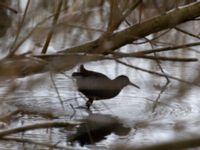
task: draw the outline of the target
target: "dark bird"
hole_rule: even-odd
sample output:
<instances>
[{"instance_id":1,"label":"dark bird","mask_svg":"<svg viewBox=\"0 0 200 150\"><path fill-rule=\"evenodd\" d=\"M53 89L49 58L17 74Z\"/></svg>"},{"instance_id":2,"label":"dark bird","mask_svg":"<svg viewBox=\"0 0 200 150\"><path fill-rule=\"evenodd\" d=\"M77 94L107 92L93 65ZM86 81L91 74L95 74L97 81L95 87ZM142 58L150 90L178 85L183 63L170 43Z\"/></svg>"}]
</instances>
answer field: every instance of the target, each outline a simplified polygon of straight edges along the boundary
<instances>
[{"instance_id":1,"label":"dark bird","mask_svg":"<svg viewBox=\"0 0 200 150\"><path fill-rule=\"evenodd\" d=\"M118 95L122 89L123 88L128 85L131 85L137 87L135 88L139 88L140 87L130 82L129 78L127 76L123 75L117 77L113 80L112 80L105 75L101 73L88 70L85 69L83 65L81 65L79 71L80 72L75 72L71 75L76 79L76 82L78 90L79 91L85 95L88 99L88 100L86 103L87 108L89 109L95 99L96 100L109 99L114 97Z\"/></svg>"}]
</instances>

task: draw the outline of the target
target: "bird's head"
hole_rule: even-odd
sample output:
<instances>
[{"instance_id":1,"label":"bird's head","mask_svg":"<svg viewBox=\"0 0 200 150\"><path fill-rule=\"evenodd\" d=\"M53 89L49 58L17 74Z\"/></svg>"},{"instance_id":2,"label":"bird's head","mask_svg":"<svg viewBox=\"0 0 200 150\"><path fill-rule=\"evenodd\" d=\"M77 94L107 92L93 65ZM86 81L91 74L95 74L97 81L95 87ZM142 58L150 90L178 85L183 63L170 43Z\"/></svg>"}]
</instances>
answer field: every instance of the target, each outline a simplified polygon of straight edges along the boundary
<instances>
[{"instance_id":1,"label":"bird's head","mask_svg":"<svg viewBox=\"0 0 200 150\"><path fill-rule=\"evenodd\" d=\"M120 85L124 87L124 86L131 85L139 89L141 88L135 84L132 83L127 76L123 75L120 76L119 76L114 80L117 80Z\"/></svg>"}]
</instances>

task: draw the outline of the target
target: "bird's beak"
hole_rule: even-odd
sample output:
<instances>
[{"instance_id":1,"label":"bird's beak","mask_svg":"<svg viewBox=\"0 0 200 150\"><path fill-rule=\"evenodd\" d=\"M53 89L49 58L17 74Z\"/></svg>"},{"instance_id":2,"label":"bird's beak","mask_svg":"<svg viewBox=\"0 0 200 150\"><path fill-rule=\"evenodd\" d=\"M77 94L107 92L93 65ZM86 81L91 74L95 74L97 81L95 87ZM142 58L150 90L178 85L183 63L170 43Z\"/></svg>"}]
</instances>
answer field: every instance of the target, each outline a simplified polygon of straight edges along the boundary
<instances>
[{"instance_id":1,"label":"bird's beak","mask_svg":"<svg viewBox=\"0 0 200 150\"><path fill-rule=\"evenodd\" d=\"M141 88L135 84L134 84L131 82L129 82L129 85L131 85L139 89Z\"/></svg>"}]
</instances>

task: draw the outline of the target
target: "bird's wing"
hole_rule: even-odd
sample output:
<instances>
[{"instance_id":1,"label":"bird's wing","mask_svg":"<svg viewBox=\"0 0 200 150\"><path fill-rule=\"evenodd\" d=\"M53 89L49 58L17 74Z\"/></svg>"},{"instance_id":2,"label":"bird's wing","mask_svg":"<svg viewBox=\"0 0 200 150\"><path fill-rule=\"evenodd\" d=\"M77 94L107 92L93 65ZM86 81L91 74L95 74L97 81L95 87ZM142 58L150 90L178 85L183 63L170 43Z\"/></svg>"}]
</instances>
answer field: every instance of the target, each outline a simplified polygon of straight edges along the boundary
<instances>
[{"instance_id":1,"label":"bird's wing","mask_svg":"<svg viewBox=\"0 0 200 150\"><path fill-rule=\"evenodd\" d=\"M103 90L109 87L110 86L109 81L108 79L103 78L99 78L95 76L90 76L88 77L77 77L77 85L79 89L95 90Z\"/></svg>"}]
</instances>

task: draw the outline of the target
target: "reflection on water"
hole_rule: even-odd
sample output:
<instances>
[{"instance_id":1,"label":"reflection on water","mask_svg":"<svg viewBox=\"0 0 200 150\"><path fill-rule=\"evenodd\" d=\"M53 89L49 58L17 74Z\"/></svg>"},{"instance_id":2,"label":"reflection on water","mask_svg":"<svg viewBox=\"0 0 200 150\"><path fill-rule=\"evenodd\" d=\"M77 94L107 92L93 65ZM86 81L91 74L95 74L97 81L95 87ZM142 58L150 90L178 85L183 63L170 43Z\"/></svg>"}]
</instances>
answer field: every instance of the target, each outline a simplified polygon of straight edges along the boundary
<instances>
[{"instance_id":1,"label":"reflection on water","mask_svg":"<svg viewBox=\"0 0 200 150\"><path fill-rule=\"evenodd\" d=\"M86 119L82 120L82 122L78 128L77 129L76 133L73 134L68 137L68 141L69 141L73 143L77 141L81 146L84 146L86 144L94 144L104 139L105 139L106 136L112 134L110 133L115 133L116 135L123 136L127 135L130 132L131 128L129 127L125 127L122 122L120 122L117 118L110 115L94 114L90 114Z\"/></svg>"}]
</instances>

